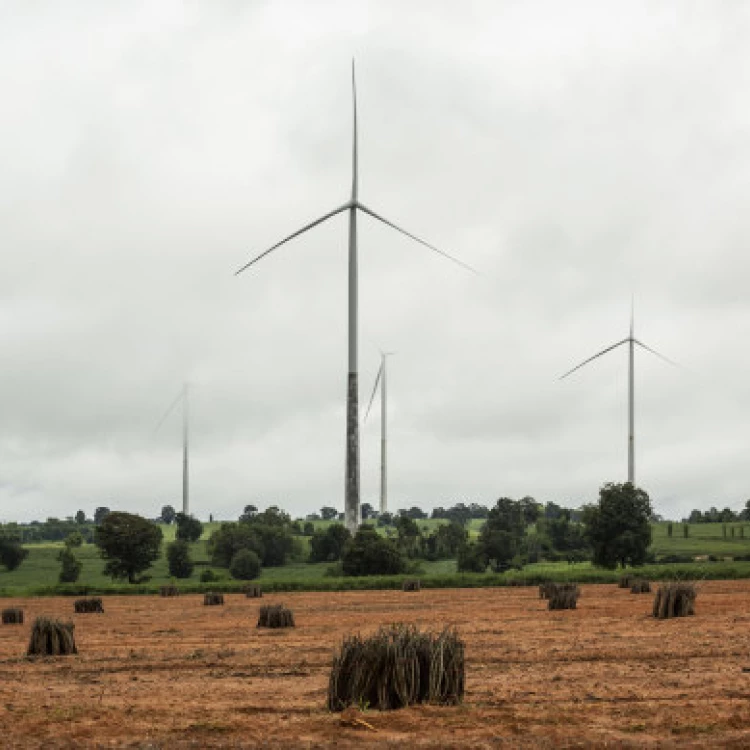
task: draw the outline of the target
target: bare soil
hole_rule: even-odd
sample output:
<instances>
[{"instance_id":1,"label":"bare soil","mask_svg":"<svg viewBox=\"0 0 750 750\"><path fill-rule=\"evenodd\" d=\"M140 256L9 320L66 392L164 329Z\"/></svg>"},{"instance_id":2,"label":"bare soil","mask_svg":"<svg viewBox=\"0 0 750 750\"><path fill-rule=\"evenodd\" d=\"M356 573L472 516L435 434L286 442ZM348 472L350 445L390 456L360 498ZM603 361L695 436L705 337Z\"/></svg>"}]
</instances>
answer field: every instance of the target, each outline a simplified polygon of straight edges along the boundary
<instances>
[{"instance_id":1,"label":"bare soil","mask_svg":"<svg viewBox=\"0 0 750 750\"><path fill-rule=\"evenodd\" d=\"M0 625L0 746L4 748L113 747L164 748L262 747L272 748L369 747L481 748L648 747L750 747L750 581L702 583L693 617L658 621L649 616L654 595L634 595L613 585L584 585L577 610L548 612L535 587L523 588L282 594L253 599L225 594L225 606L204 606L202 596L158 597L104 597L104 614L74 614L72 598L6 599L2 607L19 606L25 610L25 625ZM370 631L398 620L432 628L455 623L467 643L467 691L463 705L452 707L422 706L386 713L369 710L355 716L332 714L324 708L332 652L346 634ZM31 660L24 657L31 624L40 613L75 621L78 656ZM255 629L259 605L278 602L293 608L297 628L277 631Z\"/></svg>"}]
</instances>

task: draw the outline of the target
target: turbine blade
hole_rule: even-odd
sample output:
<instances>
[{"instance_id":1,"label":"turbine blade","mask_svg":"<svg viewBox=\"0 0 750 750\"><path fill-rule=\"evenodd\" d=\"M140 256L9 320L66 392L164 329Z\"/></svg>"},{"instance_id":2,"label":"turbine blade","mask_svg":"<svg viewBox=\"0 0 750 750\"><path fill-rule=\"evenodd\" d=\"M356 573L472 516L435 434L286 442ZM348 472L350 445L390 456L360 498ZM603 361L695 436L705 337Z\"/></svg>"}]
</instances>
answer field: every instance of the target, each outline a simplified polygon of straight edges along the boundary
<instances>
[{"instance_id":1,"label":"turbine blade","mask_svg":"<svg viewBox=\"0 0 750 750\"><path fill-rule=\"evenodd\" d=\"M682 369L682 366L678 363L670 359L664 355L648 346L636 339L634 339L634 342L646 350L668 363L674 366Z\"/></svg>"},{"instance_id":2,"label":"turbine blade","mask_svg":"<svg viewBox=\"0 0 750 750\"><path fill-rule=\"evenodd\" d=\"M178 395L170 405L164 414L154 430L153 434L155 435L159 430L168 417L177 405L184 397L185 393L183 387Z\"/></svg>"},{"instance_id":3,"label":"turbine blade","mask_svg":"<svg viewBox=\"0 0 750 750\"><path fill-rule=\"evenodd\" d=\"M474 273L479 274L477 270L462 261L430 244L411 233L398 226L376 213L359 202L355 205L364 212L369 215L401 233L438 254L470 271Z\"/></svg>"},{"instance_id":4,"label":"turbine blade","mask_svg":"<svg viewBox=\"0 0 750 750\"><path fill-rule=\"evenodd\" d=\"M378 371L375 381L374 386L368 405L365 416L365 422L368 417L375 397L380 380L382 375L383 365L381 361L381 365Z\"/></svg>"},{"instance_id":5,"label":"turbine blade","mask_svg":"<svg viewBox=\"0 0 750 750\"><path fill-rule=\"evenodd\" d=\"M353 106L353 167L352 196L352 201L356 202L358 198L358 131L357 108L356 83L355 76L355 62L352 58L352 84Z\"/></svg>"},{"instance_id":6,"label":"turbine blade","mask_svg":"<svg viewBox=\"0 0 750 750\"><path fill-rule=\"evenodd\" d=\"M566 377L595 359L602 356L623 344L628 342L630 338L626 338L608 347L582 362L567 372L559 378L560 380L566 378Z\"/></svg>"},{"instance_id":7,"label":"turbine blade","mask_svg":"<svg viewBox=\"0 0 750 750\"><path fill-rule=\"evenodd\" d=\"M254 258L234 273L235 277L282 245L320 224L324 222L328 219L342 212L351 208L351 203L347 203L339 207L306 225L280 241Z\"/></svg>"}]
</instances>

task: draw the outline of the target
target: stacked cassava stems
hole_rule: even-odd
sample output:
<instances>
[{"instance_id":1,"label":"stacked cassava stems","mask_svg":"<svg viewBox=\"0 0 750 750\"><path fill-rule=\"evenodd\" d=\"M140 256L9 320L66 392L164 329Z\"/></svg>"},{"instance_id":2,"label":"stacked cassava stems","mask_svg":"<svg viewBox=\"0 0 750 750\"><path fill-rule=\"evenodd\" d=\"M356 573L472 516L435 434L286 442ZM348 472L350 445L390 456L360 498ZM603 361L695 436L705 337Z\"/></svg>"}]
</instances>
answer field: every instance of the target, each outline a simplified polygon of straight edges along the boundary
<instances>
[{"instance_id":1,"label":"stacked cassava stems","mask_svg":"<svg viewBox=\"0 0 750 750\"><path fill-rule=\"evenodd\" d=\"M74 606L75 613L103 613L104 611L101 597L91 597L93 598L79 599L75 601Z\"/></svg>"},{"instance_id":2,"label":"stacked cassava stems","mask_svg":"<svg viewBox=\"0 0 750 750\"><path fill-rule=\"evenodd\" d=\"M408 592L420 591L421 587L421 583L419 579L407 579L403 581L402 588L403 591Z\"/></svg>"},{"instance_id":3,"label":"stacked cassava stems","mask_svg":"<svg viewBox=\"0 0 750 750\"><path fill-rule=\"evenodd\" d=\"M71 622L66 622L40 615L34 622L27 652L27 656L53 656L77 654L74 633L75 625Z\"/></svg>"},{"instance_id":4,"label":"stacked cassava stems","mask_svg":"<svg viewBox=\"0 0 750 750\"><path fill-rule=\"evenodd\" d=\"M224 599L223 594L210 592L204 594L204 606L224 605Z\"/></svg>"},{"instance_id":5,"label":"stacked cassava stems","mask_svg":"<svg viewBox=\"0 0 750 750\"><path fill-rule=\"evenodd\" d=\"M251 584L245 587L245 594L247 598L262 598L263 594L261 586L258 584Z\"/></svg>"},{"instance_id":6,"label":"stacked cassava stems","mask_svg":"<svg viewBox=\"0 0 750 750\"><path fill-rule=\"evenodd\" d=\"M580 595L580 590L577 583L557 583L549 584L546 595L549 610L576 609L577 605L577 601Z\"/></svg>"},{"instance_id":7,"label":"stacked cassava stems","mask_svg":"<svg viewBox=\"0 0 750 750\"><path fill-rule=\"evenodd\" d=\"M293 611L280 604L275 605L265 605L260 607L259 616L257 628L280 628L295 627Z\"/></svg>"},{"instance_id":8,"label":"stacked cassava stems","mask_svg":"<svg viewBox=\"0 0 750 750\"><path fill-rule=\"evenodd\" d=\"M160 590L160 595L163 597L173 597L179 595L179 590L177 586L173 584L169 584L161 587Z\"/></svg>"},{"instance_id":9,"label":"stacked cassava stems","mask_svg":"<svg viewBox=\"0 0 750 750\"><path fill-rule=\"evenodd\" d=\"M630 592L634 594L647 593L651 593L651 586L649 581L642 579L634 579L631 581Z\"/></svg>"},{"instance_id":10,"label":"stacked cassava stems","mask_svg":"<svg viewBox=\"0 0 750 750\"><path fill-rule=\"evenodd\" d=\"M453 705L460 703L464 697L465 674L464 644L454 629L448 627L439 633L421 632L413 625L395 624L381 629L367 639L359 635L346 637L334 658L328 687L328 710L340 711L351 705L383 710L396 709L418 703Z\"/></svg>"},{"instance_id":11,"label":"stacked cassava stems","mask_svg":"<svg viewBox=\"0 0 750 750\"><path fill-rule=\"evenodd\" d=\"M698 593L694 584L685 582L674 582L661 585L657 590L653 606L653 616L659 619L663 619L675 617L689 616L694 614L694 604Z\"/></svg>"},{"instance_id":12,"label":"stacked cassava stems","mask_svg":"<svg viewBox=\"0 0 750 750\"><path fill-rule=\"evenodd\" d=\"M24 620L24 613L22 609L16 608L7 608L2 611L2 624L23 624Z\"/></svg>"}]
</instances>

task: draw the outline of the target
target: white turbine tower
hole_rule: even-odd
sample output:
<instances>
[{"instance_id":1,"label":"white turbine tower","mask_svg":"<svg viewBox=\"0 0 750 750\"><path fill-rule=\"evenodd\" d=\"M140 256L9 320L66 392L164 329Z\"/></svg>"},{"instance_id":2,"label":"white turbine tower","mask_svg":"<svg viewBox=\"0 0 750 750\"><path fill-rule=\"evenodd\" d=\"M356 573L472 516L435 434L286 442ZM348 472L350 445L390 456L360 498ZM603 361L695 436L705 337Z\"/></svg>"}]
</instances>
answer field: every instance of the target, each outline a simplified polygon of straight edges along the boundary
<instances>
[{"instance_id":1,"label":"white turbine tower","mask_svg":"<svg viewBox=\"0 0 750 750\"><path fill-rule=\"evenodd\" d=\"M448 259L472 271L476 270L403 229L370 209L360 202L358 195L358 146L356 89L353 60L352 62L353 126L352 181L351 197L347 202L304 226L255 257L237 271L235 276L241 273L279 247L338 214L348 212L349 217L348 248L348 357L345 478L345 524L353 534L359 525L360 507L358 372L358 266L357 243L357 210L361 211Z\"/></svg>"},{"instance_id":2,"label":"white turbine tower","mask_svg":"<svg viewBox=\"0 0 750 750\"><path fill-rule=\"evenodd\" d=\"M173 401L156 427L155 432L159 430L167 418L178 404L182 403L183 433L183 460L182 483L182 513L189 516L189 385L185 383L177 398Z\"/></svg>"},{"instance_id":3,"label":"white turbine tower","mask_svg":"<svg viewBox=\"0 0 750 750\"><path fill-rule=\"evenodd\" d=\"M380 479L380 504L379 511L381 515L387 512L387 357L392 356L395 352L381 352L381 364L377 374L371 396L365 416L365 421L369 415L379 384L381 396L381 456Z\"/></svg>"},{"instance_id":4,"label":"white turbine tower","mask_svg":"<svg viewBox=\"0 0 750 750\"><path fill-rule=\"evenodd\" d=\"M593 360L615 349L624 344L628 344L629 356L628 373L628 482L635 485L635 403L634 380L634 349L636 344L672 365L678 366L675 362L636 339L634 335L634 317L633 308L631 304L631 311L630 332L628 337L608 347L582 362L561 376L560 379L564 379Z\"/></svg>"}]
</instances>

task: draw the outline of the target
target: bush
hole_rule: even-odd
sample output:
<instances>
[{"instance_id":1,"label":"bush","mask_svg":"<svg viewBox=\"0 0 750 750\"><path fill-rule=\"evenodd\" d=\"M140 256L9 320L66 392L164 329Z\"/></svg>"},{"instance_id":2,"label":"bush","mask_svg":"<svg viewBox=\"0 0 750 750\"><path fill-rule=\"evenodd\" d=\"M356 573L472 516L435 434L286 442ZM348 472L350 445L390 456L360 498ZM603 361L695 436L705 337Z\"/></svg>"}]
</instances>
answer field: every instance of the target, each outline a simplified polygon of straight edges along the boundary
<instances>
[{"instance_id":1,"label":"bush","mask_svg":"<svg viewBox=\"0 0 750 750\"><path fill-rule=\"evenodd\" d=\"M22 547L20 543L17 539L8 537L0 537L0 564L4 565L9 572L17 569L28 555L28 550Z\"/></svg>"},{"instance_id":2,"label":"bush","mask_svg":"<svg viewBox=\"0 0 750 750\"><path fill-rule=\"evenodd\" d=\"M251 580L256 578L260 575L261 569L260 561L256 553L250 550L241 550L236 553L231 562L230 569L230 574L234 579L245 580Z\"/></svg>"},{"instance_id":3,"label":"bush","mask_svg":"<svg viewBox=\"0 0 750 750\"><path fill-rule=\"evenodd\" d=\"M439 633L421 632L411 625L396 624L389 627L383 627L373 636L365 639L358 635L345 638L339 652L334 656L328 691L328 710L340 711L350 705L363 706L380 710L396 709L418 703L453 705L460 703L464 696L465 673L464 643L460 640L455 630L447 628Z\"/></svg>"},{"instance_id":4,"label":"bush","mask_svg":"<svg viewBox=\"0 0 750 750\"><path fill-rule=\"evenodd\" d=\"M659 587L656 594L653 606L653 616L659 619L694 615L694 605L697 594L695 586L690 583L679 582L666 584Z\"/></svg>"},{"instance_id":5,"label":"bush","mask_svg":"<svg viewBox=\"0 0 750 750\"><path fill-rule=\"evenodd\" d=\"M76 600L74 604L74 609L75 613L104 613L102 599L99 597L91 597L93 598L88 598Z\"/></svg>"},{"instance_id":6,"label":"bush","mask_svg":"<svg viewBox=\"0 0 750 750\"><path fill-rule=\"evenodd\" d=\"M295 627L293 612L289 609L280 604L275 605L261 605L257 627L274 628L278 628Z\"/></svg>"},{"instance_id":7,"label":"bush","mask_svg":"<svg viewBox=\"0 0 750 750\"><path fill-rule=\"evenodd\" d=\"M70 622L65 622L40 615L35 621L32 630L27 655L32 656L52 656L76 654L77 650L74 637L74 624Z\"/></svg>"},{"instance_id":8,"label":"bush","mask_svg":"<svg viewBox=\"0 0 750 750\"><path fill-rule=\"evenodd\" d=\"M2 610L2 624L23 624L24 620L24 613L22 609L14 608L9 608Z\"/></svg>"},{"instance_id":9,"label":"bush","mask_svg":"<svg viewBox=\"0 0 750 750\"><path fill-rule=\"evenodd\" d=\"M170 576L179 579L183 579L190 578L194 569L194 564L191 559L189 546L186 540L178 539L167 546L167 554L168 568Z\"/></svg>"},{"instance_id":10,"label":"bush","mask_svg":"<svg viewBox=\"0 0 750 750\"><path fill-rule=\"evenodd\" d=\"M367 525L361 525L353 539L349 540L345 546L342 558L342 571L345 576L361 576L398 574L406 571L406 562L396 547L391 541L380 536L373 526Z\"/></svg>"},{"instance_id":11,"label":"bush","mask_svg":"<svg viewBox=\"0 0 750 750\"><path fill-rule=\"evenodd\" d=\"M220 578L210 569L205 569L200 576L200 583L209 583L216 582Z\"/></svg>"},{"instance_id":12,"label":"bush","mask_svg":"<svg viewBox=\"0 0 750 750\"><path fill-rule=\"evenodd\" d=\"M224 599L223 594L219 593L209 592L204 595L204 606L215 606L224 604Z\"/></svg>"},{"instance_id":13,"label":"bush","mask_svg":"<svg viewBox=\"0 0 750 750\"><path fill-rule=\"evenodd\" d=\"M75 583L79 578L82 568L82 563L74 554L70 546L67 546L59 552L58 558L61 563L61 569L58 577L59 583Z\"/></svg>"}]
</instances>

